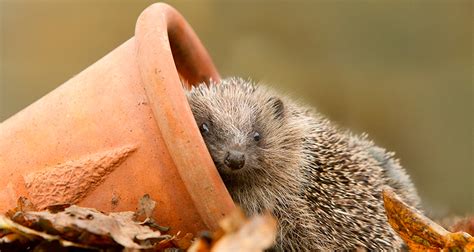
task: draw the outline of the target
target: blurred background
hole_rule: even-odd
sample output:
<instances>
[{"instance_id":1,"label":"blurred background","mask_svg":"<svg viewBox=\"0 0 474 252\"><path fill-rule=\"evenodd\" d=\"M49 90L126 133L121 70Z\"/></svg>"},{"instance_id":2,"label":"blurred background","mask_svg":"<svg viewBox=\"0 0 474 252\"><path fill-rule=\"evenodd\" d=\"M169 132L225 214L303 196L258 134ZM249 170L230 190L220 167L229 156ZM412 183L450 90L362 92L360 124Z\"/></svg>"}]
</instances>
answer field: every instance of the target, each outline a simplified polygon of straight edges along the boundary
<instances>
[{"instance_id":1,"label":"blurred background","mask_svg":"<svg viewBox=\"0 0 474 252\"><path fill-rule=\"evenodd\" d=\"M250 77L256 81L271 84L275 88L316 107L338 124L359 133L366 132L380 145L394 151L413 178L428 212L461 214L474 213L473 110L472 52L473 18L472 1L441 0L437 1L306 1L167 1L185 16L209 51L222 75ZM44 1L30 0L0 0L0 122L27 106L96 61L132 36L136 19L142 10L155 1L85 0Z\"/></svg>"}]
</instances>

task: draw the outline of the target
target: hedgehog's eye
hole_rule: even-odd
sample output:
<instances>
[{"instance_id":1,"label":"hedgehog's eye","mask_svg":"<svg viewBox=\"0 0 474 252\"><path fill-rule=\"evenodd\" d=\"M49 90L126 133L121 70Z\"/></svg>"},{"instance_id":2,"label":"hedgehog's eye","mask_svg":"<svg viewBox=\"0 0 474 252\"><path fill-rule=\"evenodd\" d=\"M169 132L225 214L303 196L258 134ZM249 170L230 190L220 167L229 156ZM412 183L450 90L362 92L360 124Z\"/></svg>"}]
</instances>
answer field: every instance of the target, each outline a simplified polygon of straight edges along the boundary
<instances>
[{"instance_id":1,"label":"hedgehog's eye","mask_svg":"<svg viewBox=\"0 0 474 252\"><path fill-rule=\"evenodd\" d=\"M207 123L202 123L199 128L202 135L203 134L207 134L209 131L209 127Z\"/></svg>"},{"instance_id":2,"label":"hedgehog's eye","mask_svg":"<svg viewBox=\"0 0 474 252\"><path fill-rule=\"evenodd\" d=\"M256 141L256 142L260 141L261 137L259 133L258 132L254 132L253 137L254 141Z\"/></svg>"}]
</instances>

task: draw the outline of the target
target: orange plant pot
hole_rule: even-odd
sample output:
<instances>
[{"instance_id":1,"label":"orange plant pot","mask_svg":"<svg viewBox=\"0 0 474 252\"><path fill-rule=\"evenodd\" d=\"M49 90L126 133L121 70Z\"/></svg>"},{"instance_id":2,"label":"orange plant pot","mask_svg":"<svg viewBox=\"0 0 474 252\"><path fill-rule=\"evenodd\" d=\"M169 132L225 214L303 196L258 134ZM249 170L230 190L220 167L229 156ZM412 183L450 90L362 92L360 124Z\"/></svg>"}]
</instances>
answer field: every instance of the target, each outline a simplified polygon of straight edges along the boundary
<instances>
[{"instance_id":1,"label":"orange plant pot","mask_svg":"<svg viewBox=\"0 0 474 252\"><path fill-rule=\"evenodd\" d=\"M200 230L217 228L217 221L233 209L234 205L216 169L201 137L183 91L180 77L187 83L197 83L211 79L218 80L219 76L209 56L190 26L176 10L164 3L150 5L140 16L136 25L135 36L73 78L20 112L0 124L0 213L14 207L19 196L28 197L39 209L57 203L71 203L94 208L108 212L113 211L134 210L143 194L149 194L157 203L154 215L159 224L171 226L173 232L181 231L195 233Z\"/></svg>"}]
</instances>

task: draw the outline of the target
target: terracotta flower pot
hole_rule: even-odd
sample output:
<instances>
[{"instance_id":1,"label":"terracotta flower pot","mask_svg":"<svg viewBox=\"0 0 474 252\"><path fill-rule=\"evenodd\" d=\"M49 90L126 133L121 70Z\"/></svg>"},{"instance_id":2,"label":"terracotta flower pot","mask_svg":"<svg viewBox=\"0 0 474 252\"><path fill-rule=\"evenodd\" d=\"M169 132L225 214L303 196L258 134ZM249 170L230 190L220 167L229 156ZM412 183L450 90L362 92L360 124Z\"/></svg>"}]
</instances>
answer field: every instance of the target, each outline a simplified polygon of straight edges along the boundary
<instances>
[{"instance_id":1,"label":"terracotta flower pot","mask_svg":"<svg viewBox=\"0 0 474 252\"><path fill-rule=\"evenodd\" d=\"M0 124L0 213L14 207L18 198L24 195L40 208L57 203L72 203L105 211L135 210L139 198L148 193L157 203L155 218L160 224L171 226L174 231L195 232L204 229L215 229L219 219L231 211L234 205L210 157L196 125L183 91L180 76L188 83L195 83L211 79L218 80L219 76L209 56L192 29L177 11L165 4L159 3L148 7L140 16L137 22L135 36L79 74L17 114Z\"/></svg>"}]
</instances>

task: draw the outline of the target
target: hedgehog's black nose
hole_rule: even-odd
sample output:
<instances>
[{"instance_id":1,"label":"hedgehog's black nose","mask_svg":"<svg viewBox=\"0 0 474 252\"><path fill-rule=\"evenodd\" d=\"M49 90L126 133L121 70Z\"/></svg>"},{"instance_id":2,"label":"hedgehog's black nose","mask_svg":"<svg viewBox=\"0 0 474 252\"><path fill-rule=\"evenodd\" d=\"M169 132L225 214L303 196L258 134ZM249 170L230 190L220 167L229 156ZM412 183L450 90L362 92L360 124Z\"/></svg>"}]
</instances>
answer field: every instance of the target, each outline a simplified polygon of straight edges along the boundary
<instances>
[{"instance_id":1,"label":"hedgehog's black nose","mask_svg":"<svg viewBox=\"0 0 474 252\"><path fill-rule=\"evenodd\" d=\"M244 153L237 151L236 151L231 150L226 153L224 160L225 165L232 169L232 170L236 170L240 169L244 166L245 162L245 157Z\"/></svg>"}]
</instances>

